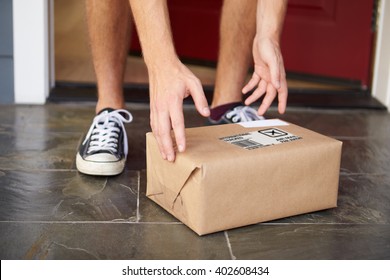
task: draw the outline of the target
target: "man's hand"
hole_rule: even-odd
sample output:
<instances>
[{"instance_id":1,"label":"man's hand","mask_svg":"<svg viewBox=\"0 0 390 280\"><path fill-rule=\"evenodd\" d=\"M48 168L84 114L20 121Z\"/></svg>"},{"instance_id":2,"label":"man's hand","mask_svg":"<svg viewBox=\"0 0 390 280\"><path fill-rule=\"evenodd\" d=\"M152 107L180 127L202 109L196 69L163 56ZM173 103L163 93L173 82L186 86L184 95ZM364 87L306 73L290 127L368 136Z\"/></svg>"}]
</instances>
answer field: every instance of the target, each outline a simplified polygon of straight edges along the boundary
<instances>
[{"instance_id":1,"label":"man's hand","mask_svg":"<svg viewBox=\"0 0 390 280\"><path fill-rule=\"evenodd\" d=\"M278 95L278 111L282 114L285 112L288 94L285 70L284 67L283 60L278 42L269 38L259 38L256 35L253 45L254 71L252 77L242 91L244 95L257 86L256 90L245 100L245 104L249 105L265 94L265 96L258 110L259 115L263 115L270 106L277 95Z\"/></svg>"},{"instance_id":2,"label":"man's hand","mask_svg":"<svg viewBox=\"0 0 390 280\"><path fill-rule=\"evenodd\" d=\"M270 106L278 94L278 109L281 114L285 112L288 94L286 78L283 60L279 44L285 14L287 7L287 0L273 0L271 1L257 1L256 22L256 34L253 45L254 72L251 79L242 91L244 95L256 87L257 87L251 96L246 99L245 104L249 105L265 94L265 96L258 110L259 115L263 115Z\"/></svg>"},{"instance_id":3,"label":"man's hand","mask_svg":"<svg viewBox=\"0 0 390 280\"><path fill-rule=\"evenodd\" d=\"M185 66L179 60L170 65L166 65L156 70L149 70L150 86L150 122L153 133L156 138L162 158L170 161L174 161L175 157L174 147L171 135L171 130L173 129L177 147L179 152L183 152L186 148L185 129L183 111L183 99L191 95L198 111L203 116L207 118L210 114L206 98L204 94L202 86L198 78Z\"/></svg>"},{"instance_id":4,"label":"man's hand","mask_svg":"<svg viewBox=\"0 0 390 280\"><path fill-rule=\"evenodd\" d=\"M160 152L163 158L170 161L175 161L175 153L171 133L172 128L179 152L184 151L186 147L183 110L183 99L191 95L197 109L201 115L206 117L210 114L207 102L200 82L189 69L182 64L176 54L172 39L167 3L167 0L150 0L146 1L134 0L130 0L131 7L141 43L144 59L148 69L149 76L151 117L150 122L153 133L157 140Z\"/></svg>"}]
</instances>

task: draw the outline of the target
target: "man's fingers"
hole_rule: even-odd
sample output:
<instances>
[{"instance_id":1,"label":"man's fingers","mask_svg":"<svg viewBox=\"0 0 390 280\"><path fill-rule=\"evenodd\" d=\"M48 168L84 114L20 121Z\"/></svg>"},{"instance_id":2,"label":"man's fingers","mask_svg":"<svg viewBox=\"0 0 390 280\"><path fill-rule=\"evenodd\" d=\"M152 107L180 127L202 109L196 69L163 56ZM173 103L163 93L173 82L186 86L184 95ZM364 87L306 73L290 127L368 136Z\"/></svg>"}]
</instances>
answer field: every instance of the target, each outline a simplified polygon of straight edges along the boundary
<instances>
[{"instance_id":1,"label":"man's fingers","mask_svg":"<svg viewBox=\"0 0 390 280\"><path fill-rule=\"evenodd\" d=\"M268 84L267 87L267 91L266 96L265 96L261 105L258 110L259 115L264 115L265 113L272 103L272 102L276 96L277 92L275 88L274 88L272 84Z\"/></svg>"},{"instance_id":2,"label":"man's fingers","mask_svg":"<svg viewBox=\"0 0 390 280\"><path fill-rule=\"evenodd\" d=\"M276 53L273 57L272 61L268 64L271 77L271 81L275 89L279 89L281 85L280 76L280 66L279 59L281 58L279 58Z\"/></svg>"},{"instance_id":3,"label":"man's fingers","mask_svg":"<svg viewBox=\"0 0 390 280\"><path fill-rule=\"evenodd\" d=\"M210 115L210 110L201 84L199 80L195 79L188 83L188 88L192 97L194 101L195 106L197 110L202 116L207 117Z\"/></svg>"},{"instance_id":4,"label":"man's fingers","mask_svg":"<svg viewBox=\"0 0 390 280\"><path fill-rule=\"evenodd\" d=\"M152 130L158 144L159 149L163 159L170 161L174 161L175 156L171 134L171 121L169 116L169 112L166 110L163 111L155 110L151 114L151 124Z\"/></svg>"},{"instance_id":5,"label":"man's fingers","mask_svg":"<svg viewBox=\"0 0 390 280\"><path fill-rule=\"evenodd\" d=\"M164 121L160 120L161 123L159 132L157 136L159 138L159 142L161 146L163 152L166 156L167 160L172 162L175 158L175 155L173 147L173 143L171 135L170 122L168 117L168 120Z\"/></svg>"},{"instance_id":6,"label":"man's fingers","mask_svg":"<svg viewBox=\"0 0 390 280\"><path fill-rule=\"evenodd\" d=\"M246 84L242 90L242 93L245 94L247 93L258 85L260 81L260 76L255 73L253 73L252 77L248 83Z\"/></svg>"},{"instance_id":7,"label":"man's fingers","mask_svg":"<svg viewBox=\"0 0 390 280\"><path fill-rule=\"evenodd\" d=\"M285 79L281 81L281 86L278 91L278 110L280 114L284 114L287 105L288 93L287 83Z\"/></svg>"},{"instance_id":8,"label":"man's fingers","mask_svg":"<svg viewBox=\"0 0 390 280\"><path fill-rule=\"evenodd\" d=\"M260 98L266 91L267 83L263 80L261 80L257 88L245 101L245 105L249 105L251 104Z\"/></svg>"},{"instance_id":9,"label":"man's fingers","mask_svg":"<svg viewBox=\"0 0 390 280\"><path fill-rule=\"evenodd\" d=\"M183 109L182 100L178 99L176 103L171 104L170 112L171 116L171 123L174 133L178 150L179 152L183 152L184 151L186 147L185 130L184 120Z\"/></svg>"}]
</instances>

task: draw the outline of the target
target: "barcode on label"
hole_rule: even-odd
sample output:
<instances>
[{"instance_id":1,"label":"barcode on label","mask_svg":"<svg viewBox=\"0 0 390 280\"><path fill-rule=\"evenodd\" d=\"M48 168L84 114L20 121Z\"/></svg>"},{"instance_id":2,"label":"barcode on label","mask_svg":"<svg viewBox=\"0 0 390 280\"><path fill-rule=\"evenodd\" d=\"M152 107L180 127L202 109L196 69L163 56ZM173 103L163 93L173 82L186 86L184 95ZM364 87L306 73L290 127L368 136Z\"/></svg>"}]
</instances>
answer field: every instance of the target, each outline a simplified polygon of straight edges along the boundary
<instances>
[{"instance_id":1,"label":"barcode on label","mask_svg":"<svg viewBox=\"0 0 390 280\"><path fill-rule=\"evenodd\" d=\"M231 142L231 144L233 144L246 149L251 149L265 146L255 141L246 139L244 140L243 140Z\"/></svg>"},{"instance_id":2,"label":"barcode on label","mask_svg":"<svg viewBox=\"0 0 390 280\"><path fill-rule=\"evenodd\" d=\"M219 139L223 141L234 145L237 147L242 148L248 150L253 150L258 148L262 148L279 144L291 142L302 139L302 137L294 135L290 133L279 128L268 128L264 129L250 132L245 132L240 134L232 135L220 138Z\"/></svg>"}]
</instances>

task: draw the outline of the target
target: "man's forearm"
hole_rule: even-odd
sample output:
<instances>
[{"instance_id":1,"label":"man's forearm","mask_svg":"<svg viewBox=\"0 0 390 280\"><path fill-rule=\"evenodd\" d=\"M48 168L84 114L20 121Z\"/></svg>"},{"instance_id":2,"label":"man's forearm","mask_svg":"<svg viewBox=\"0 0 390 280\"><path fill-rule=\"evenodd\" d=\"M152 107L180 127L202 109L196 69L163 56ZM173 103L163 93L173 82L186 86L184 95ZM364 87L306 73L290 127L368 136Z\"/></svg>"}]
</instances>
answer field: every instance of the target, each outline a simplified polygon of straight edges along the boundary
<instances>
[{"instance_id":1,"label":"man's forearm","mask_svg":"<svg viewBox=\"0 0 390 280\"><path fill-rule=\"evenodd\" d=\"M133 14L144 56L145 62L149 70L150 70L166 63L174 61L177 57L173 43L167 5L167 0L129 0Z\"/></svg>"},{"instance_id":2,"label":"man's forearm","mask_svg":"<svg viewBox=\"0 0 390 280\"><path fill-rule=\"evenodd\" d=\"M258 0L257 11L257 35L261 38L265 37L274 39L279 42L282 31L285 14L287 7L287 0Z\"/></svg>"}]
</instances>

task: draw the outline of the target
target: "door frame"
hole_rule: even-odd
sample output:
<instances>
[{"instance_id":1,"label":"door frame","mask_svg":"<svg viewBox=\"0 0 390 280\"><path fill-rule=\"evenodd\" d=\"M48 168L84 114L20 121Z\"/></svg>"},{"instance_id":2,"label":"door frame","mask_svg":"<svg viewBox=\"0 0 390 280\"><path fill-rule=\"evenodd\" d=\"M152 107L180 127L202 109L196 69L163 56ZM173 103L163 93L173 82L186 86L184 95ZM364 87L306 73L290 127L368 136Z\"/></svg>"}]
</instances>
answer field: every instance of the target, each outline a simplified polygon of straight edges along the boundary
<instances>
[{"instance_id":1,"label":"door frame","mask_svg":"<svg viewBox=\"0 0 390 280\"><path fill-rule=\"evenodd\" d=\"M53 0L36 0L32 1L26 0L13 0L13 40L14 62L14 99L16 104L44 104L49 94L50 90L54 85L54 17Z\"/></svg>"},{"instance_id":2,"label":"door frame","mask_svg":"<svg viewBox=\"0 0 390 280\"><path fill-rule=\"evenodd\" d=\"M32 1L20 0L13 0L13 19L14 51L14 91L16 104L45 104L47 97L49 96L50 90L55 85L54 52L54 0L36 0ZM379 0L379 9L377 39L375 48L374 69L372 88L372 95L382 103L390 110L390 51L390 37L384 34L390 34L390 0Z\"/></svg>"},{"instance_id":3,"label":"door frame","mask_svg":"<svg viewBox=\"0 0 390 280\"><path fill-rule=\"evenodd\" d=\"M373 96L386 106L390 113L390 37L384 34L390 34L390 0L379 0L379 14L377 24L377 34L375 51L374 66L373 80L371 92Z\"/></svg>"}]
</instances>

